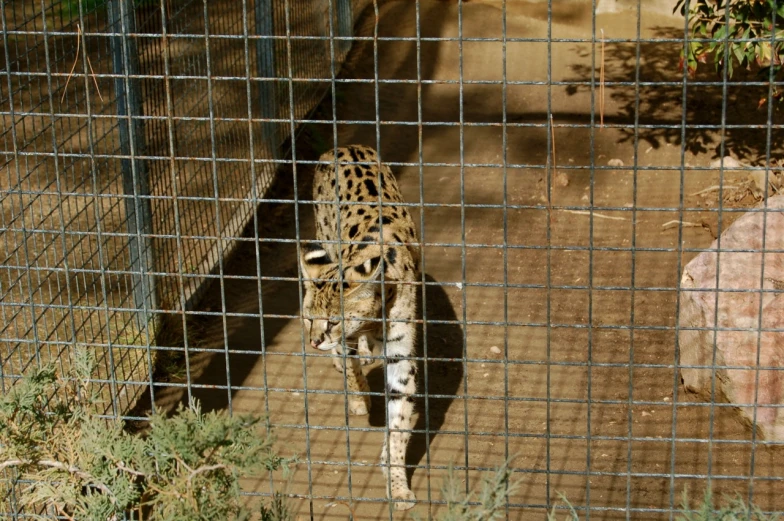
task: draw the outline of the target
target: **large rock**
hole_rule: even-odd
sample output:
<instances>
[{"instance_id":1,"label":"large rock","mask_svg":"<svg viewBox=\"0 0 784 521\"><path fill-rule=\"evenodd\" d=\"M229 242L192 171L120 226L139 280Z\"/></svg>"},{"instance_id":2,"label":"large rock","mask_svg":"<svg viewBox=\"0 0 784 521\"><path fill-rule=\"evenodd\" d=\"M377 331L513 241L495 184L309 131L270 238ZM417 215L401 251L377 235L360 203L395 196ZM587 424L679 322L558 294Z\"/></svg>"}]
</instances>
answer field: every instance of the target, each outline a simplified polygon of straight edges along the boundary
<instances>
[{"instance_id":1,"label":"large rock","mask_svg":"<svg viewBox=\"0 0 784 521\"><path fill-rule=\"evenodd\" d=\"M784 405L784 293L760 292L761 281L764 290L783 289L784 281L784 194L769 198L767 216L763 231L763 212L748 212L721 235L721 249L717 251L717 241L712 242L711 251L702 252L685 266L681 281L680 334L680 361L682 377L686 388L697 393L706 400L712 400L712 378L715 373L715 400L737 405L743 419L750 424L754 421L754 404L756 404L756 424L759 434L768 440L784 441L784 407L770 407L770 405ZM764 233L766 254L761 253ZM743 330L726 331L720 328L731 328ZM717 260L719 272L717 292ZM748 250L743 252L726 250Z\"/></svg>"}]
</instances>

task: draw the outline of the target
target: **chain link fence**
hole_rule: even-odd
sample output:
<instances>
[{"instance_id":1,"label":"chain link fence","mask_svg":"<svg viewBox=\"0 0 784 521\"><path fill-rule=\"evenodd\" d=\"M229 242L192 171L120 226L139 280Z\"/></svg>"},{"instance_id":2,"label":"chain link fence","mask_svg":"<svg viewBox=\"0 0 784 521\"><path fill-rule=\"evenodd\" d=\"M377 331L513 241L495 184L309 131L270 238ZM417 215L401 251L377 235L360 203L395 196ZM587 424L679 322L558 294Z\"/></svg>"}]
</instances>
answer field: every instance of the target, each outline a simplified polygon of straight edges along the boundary
<instances>
[{"instance_id":1,"label":"chain link fence","mask_svg":"<svg viewBox=\"0 0 784 521\"><path fill-rule=\"evenodd\" d=\"M393 169L417 228L422 255L416 411L406 462L420 517L431 518L444 511L440 480L453 468L462 492L472 491L491 469L511 458L515 487L506 504L508 519L544 518L554 508L563 516L561 493L584 519L676 519L683 492L739 495L767 512L782 512L781 442L781 326L763 320L763 301L781 302L779 273L784 257L778 234L738 250L762 256L760 285L727 291L754 295L758 321L724 327L717 312L709 326L684 322L686 266L743 216L759 210L773 224L781 213L770 201L783 187L780 113L771 101L778 83L745 71L689 71L680 58L690 44L687 24L669 2L629 0L316 1L72 0L49 2L17 1L2 3L2 149L0 245L0 382L4 393L32 368L55 360L64 369L79 345L96 350L109 416L144 423L147 413L197 398L205 409L267 415L285 454L300 453L303 462L291 481L248 480L243 491L251 503L282 488L301 519L393 519L377 457L388 427L382 362L366 367L371 405L369 417L349 417L344 379L326 357L309 348L301 314L300 242L315 237L311 195L313 171L321 153L353 142L372 146ZM739 361L723 350L723 333L751 329L758 347ZM713 355L684 359L682 343L691 330L712 335ZM4 515L24 518L6 497ZM720 288L719 260L709 261Z\"/></svg>"}]
</instances>

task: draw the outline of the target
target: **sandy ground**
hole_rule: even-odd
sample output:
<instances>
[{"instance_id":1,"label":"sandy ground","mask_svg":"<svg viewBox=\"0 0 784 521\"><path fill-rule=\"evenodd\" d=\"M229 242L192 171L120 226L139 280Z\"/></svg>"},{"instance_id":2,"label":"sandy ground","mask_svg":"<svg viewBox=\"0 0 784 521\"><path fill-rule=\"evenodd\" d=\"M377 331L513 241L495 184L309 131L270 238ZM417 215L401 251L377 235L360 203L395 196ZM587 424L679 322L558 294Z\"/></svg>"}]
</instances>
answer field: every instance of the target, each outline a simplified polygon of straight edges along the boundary
<instances>
[{"instance_id":1,"label":"sandy ground","mask_svg":"<svg viewBox=\"0 0 784 521\"><path fill-rule=\"evenodd\" d=\"M606 43L606 129L597 128L598 94L589 84L563 85L556 82L591 82L593 48L585 42L509 42L506 47L506 79L511 82L547 82L549 67L554 84L499 84L504 76L503 43L470 41L459 43L423 41L418 64L415 41L379 42L379 79L458 80L487 80L500 81L494 84L422 83L420 106L417 83L382 83L376 100L373 83L338 83L335 99L337 142L379 145L385 161L405 163L394 168L407 201L421 204L417 211L428 282L424 303L426 350L418 421L408 458L412 488L423 503L412 510L423 517L434 514L446 465L456 464L458 480L470 489L511 453L518 485L510 499L509 519L542 519L561 493L578 509L591 508L590 519L639 519L669 519L685 487L700 496L709 480L716 493L739 493L765 508L782 510L781 448L755 444L729 408L697 403L685 395L675 368L676 289L681 267L720 230L717 195L688 195L718 183L719 171L702 170L718 153L720 131L689 127L681 137L681 117L693 124L764 123L766 111L756 111L756 98L729 85L727 109L722 111L721 86L691 86L683 103L682 85L650 86L643 82L679 81L677 43L655 42L640 45L639 87L616 83L635 81L635 43ZM358 520L391 518L377 461L383 432L383 395L375 396L371 416L346 418L342 378L326 359L303 349L294 239L313 237L312 212L307 204L262 203L257 220L261 243L243 241L188 327L189 344L200 348L189 358L193 392L208 409L230 407L236 413L268 413L284 454L299 453L303 460L288 489L302 519L347 519L350 502ZM547 4L509 3L506 26L508 38L547 38ZM590 38L592 33L590 1L554 4L551 38ZM502 35L501 3L471 3L462 5L463 35L470 38ZM327 102L313 117L325 123L308 125L295 147L297 160L313 160L333 142L333 106ZM453 3L422 1L419 14L423 37L458 35L458 9ZM415 36L415 3L401 0L381 5L379 35ZM766 130L726 129L726 149L752 163L765 156ZM279 177L271 198L309 198L312 165L300 164ZM570 183L553 188L551 220L547 214L548 109L554 115L557 164ZM595 28L609 38L636 38L636 12L597 15ZM355 44L342 78L374 78L373 45ZM642 37L677 35L682 20L643 12ZM182 399L185 389L160 385L154 389L161 406ZM664 230L662 224L681 218L707 226ZM269 492L269 479L246 482L247 492ZM380 368L368 370L373 391L383 392ZM607 168L610 159L620 159L625 167ZM722 212L724 227L738 214ZM359 33L372 35L372 24L364 23ZM411 519L411 513L395 513L394 519Z\"/></svg>"}]
</instances>

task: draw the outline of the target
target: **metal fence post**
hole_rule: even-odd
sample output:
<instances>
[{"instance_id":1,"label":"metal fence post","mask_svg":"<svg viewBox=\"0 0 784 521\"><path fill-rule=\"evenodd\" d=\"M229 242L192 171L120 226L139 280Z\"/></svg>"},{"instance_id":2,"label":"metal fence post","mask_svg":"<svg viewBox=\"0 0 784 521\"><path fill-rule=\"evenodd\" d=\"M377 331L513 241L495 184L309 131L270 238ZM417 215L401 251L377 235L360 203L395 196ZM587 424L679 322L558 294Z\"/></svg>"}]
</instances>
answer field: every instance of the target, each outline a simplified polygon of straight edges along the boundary
<instances>
[{"instance_id":1,"label":"metal fence post","mask_svg":"<svg viewBox=\"0 0 784 521\"><path fill-rule=\"evenodd\" d=\"M144 123L142 119L142 104L136 43L132 35L136 31L133 0L110 0L107 5L112 34L111 42L113 71L117 76L114 81L119 128L120 149L123 156L121 161L125 198L126 219L132 276L135 310L140 331L146 329L155 316L154 311L159 306L154 276L154 254L151 236L152 232L152 214L147 163L139 157L144 154L145 146Z\"/></svg>"},{"instance_id":2,"label":"metal fence post","mask_svg":"<svg viewBox=\"0 0 784 521\"><path fill-rule=\"evenodd\" d=\"M259 82L259 102L262 119L267 120L262 122L263 141L267 144L269 159L278 159L280 152L280 143L277 138L276 123L268 120L277 118L277 107L276 84L274 80L276 77L275 51L275 40L271 38L258 38L256 44L257 76L268 80ZM274 36L274 13L272 0L255 0L255 29L257 36Z\"/></svg>"},{"instance_id":3,"label":"metal fence post","mask_svg":"<svg viewBox=\"0 0 784 521\"><path fill-rule=\"evenodd\" d=\"M337 0L338 21L337 34L340 37L349 37L353 35L353 27L352 4L351 0ZM350 49L352 44L351 40L345 39L347 40L339 40L338 48L341 54L347 53Z\"/></svg>"}]
</instances>

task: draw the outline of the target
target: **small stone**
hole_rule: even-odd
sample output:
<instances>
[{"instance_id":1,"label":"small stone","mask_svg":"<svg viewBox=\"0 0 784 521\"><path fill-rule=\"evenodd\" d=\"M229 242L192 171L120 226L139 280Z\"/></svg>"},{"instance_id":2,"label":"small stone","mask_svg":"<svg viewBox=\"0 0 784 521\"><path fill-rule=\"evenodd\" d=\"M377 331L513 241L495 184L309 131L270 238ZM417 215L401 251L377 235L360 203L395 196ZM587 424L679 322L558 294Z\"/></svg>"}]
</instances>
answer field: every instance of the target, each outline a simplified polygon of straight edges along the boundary
<instances>
[{"instance_id":1,"label":"small stone","mask_svg":"<svg viewBox=\"0 0 784 521\"><path fill-rule=\"evenodd\" d=\"M753 193L754 197L758 200L765 198L768 192L767 188L768 180L766 180L766 173L762 170L757 170L749 173L748 178L750 182L750 187Z\"/></svg>"},{"instance_id":2,"label":"small stone","mask_svg":"<svg viewBox=\"0 0 784 521\"><path fill-rule=\"evenodd\" d=\"M489 373L485 373L484 372L483 377L487 378L489 375Z\"/></svg>"},{"instance_id":3,"label":"small stone","mask_svg":"<svg viewBox=\"0 0 784 521\"><path fill-rule=\"evenodd\" d=\"M501 353L501 349L497 346L496 347L495 345L490 347L490 351L495 354L499 354Z\"/></svg>"},{"instance_id":4,"label":"small stone","mask_svg":"<svg viewBox=\"0 0 784 521\"><path fill-rule=\"evenodd\" d=\"M744 165L738 160L730 156L725 156L723 159L723 165L724 169L733 169L744 168ZM711 168L719 169L722 165L722 158L714 160L709 164Z\"/></svg>"},{"instance_id":5,"label":"small stone","mask_svg":"<svg viewBox=\"0 0 784 521\"><path fill-rule=\"evenodd\" d=\"M644 417L650 416L651 414L650 412L646 411L642 411L641 415Z\"/></svg>"},{"instance_id":6,"label":"small stone","mask_svg":"<svg viewBox=\"0 0 784 521\"><path fill-rule=\"evenodd\" d=\"M663 399L664 402L670 402L671 398L669 396L665 396Z\"/></svg>"},{"instance_id":7,"label":"small stone","mask_svg":"<svg viewBox=\"0 0 784 521\"><path fill-rule=\"evenodd\" d=\"M608 166L615 167L620 167L624 166L624 162L621 159L615 158L608 160Z\"/></svg>"}]
</instances>

